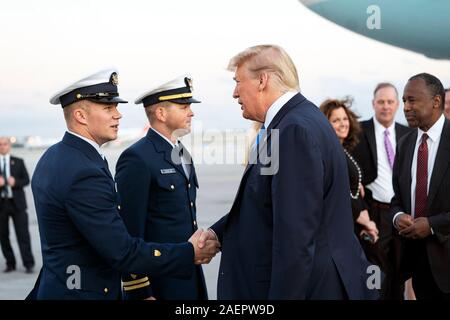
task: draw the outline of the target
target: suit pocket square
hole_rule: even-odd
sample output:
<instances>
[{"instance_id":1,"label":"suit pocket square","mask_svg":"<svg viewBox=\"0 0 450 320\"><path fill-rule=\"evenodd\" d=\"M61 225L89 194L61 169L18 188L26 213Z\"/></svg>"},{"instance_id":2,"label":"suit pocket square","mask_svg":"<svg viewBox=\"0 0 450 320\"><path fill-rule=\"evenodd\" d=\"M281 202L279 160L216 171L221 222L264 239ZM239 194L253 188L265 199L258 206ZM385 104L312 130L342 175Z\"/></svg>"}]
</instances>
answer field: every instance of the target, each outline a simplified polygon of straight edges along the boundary
<instances>
[{"instance_id":1,"label":"suit pocket square","mask_svg":"<svg viewBox=\"0 0 450 320\"><path fill-rule=\"evenodd\" d=\"M161 171L161 174L171 174L176 173L176 170L173 168L169 168L167 169L163 169L159 170Z\"/></svg>"}]
</instances>

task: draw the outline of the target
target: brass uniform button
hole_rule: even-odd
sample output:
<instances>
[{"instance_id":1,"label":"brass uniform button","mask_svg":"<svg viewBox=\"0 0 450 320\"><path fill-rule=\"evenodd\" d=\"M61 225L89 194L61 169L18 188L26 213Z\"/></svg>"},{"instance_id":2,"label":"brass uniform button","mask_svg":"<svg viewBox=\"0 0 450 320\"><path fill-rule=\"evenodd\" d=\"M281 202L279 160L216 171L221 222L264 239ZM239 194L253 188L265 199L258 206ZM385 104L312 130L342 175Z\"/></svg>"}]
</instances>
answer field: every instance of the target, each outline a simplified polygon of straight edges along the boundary
<instances>
[{"instance_id":1,"label":"brass uniform button","mask_svg":"<svg viewBox=\"0 0 450 320\"><path fill-rule=\"evenodd\" d=\"M105 294L109 292L108 288L104 288L104 292Z\"/></svg>"},{"instance_id":2,"label":"brass uniform button","mask_svg":"<svg viewBox=\"0 0 450 320\"><path fill-rule=\"evenodd\" d=\"M191 188L191 184L189 182L188 187L189 188Z\"/></svg>"},{"instance_id":3,"label":"brass uniform button","mask_svg":"<svg viewBox=\"0 0 450 320\"><path fill-rule=\"evenodd\" d=\"M194 219L193 223L195 227L197 224L197 223Z\"/></svg>"},{"instance_id":4,"label":"brass uniform button","mask_svg":"<svg viewBox=\"0 0 450 320\"><path fill-rule=\"evenodd\" d=\"M175 187L174 186L174 185L171 185L170 187L173 191Z\"/></svg>"},{"instance_id":5,"label":"brass uniform button","mask_svg":"<svg viewBox=\"0 0 450 320\"><path fill-rule=\"evenodd\" d=\"M193 207L194 205L194 203L192 202L190 202L190 206Z\"/></svg>"},{"instance_id":6,"label":"brass uniform button","mask_svg":"<svg viewBox=\"0 0 450 320\"><path fill-rule=\"evenodd\" d=\"M121 206L119 204L117 208L119 209L117 210L121 210Z\"/></svg>"},{"instance_id":7,"label":"brass uniform button","mask_svg":"<svg viewBox=\"0 0 450 320\"><path fill-rule=\"evenodd\" d=\"M161 252L158 250L154 250L154 256L157 257L161 256Z\"/></svg>"}]
</instances>

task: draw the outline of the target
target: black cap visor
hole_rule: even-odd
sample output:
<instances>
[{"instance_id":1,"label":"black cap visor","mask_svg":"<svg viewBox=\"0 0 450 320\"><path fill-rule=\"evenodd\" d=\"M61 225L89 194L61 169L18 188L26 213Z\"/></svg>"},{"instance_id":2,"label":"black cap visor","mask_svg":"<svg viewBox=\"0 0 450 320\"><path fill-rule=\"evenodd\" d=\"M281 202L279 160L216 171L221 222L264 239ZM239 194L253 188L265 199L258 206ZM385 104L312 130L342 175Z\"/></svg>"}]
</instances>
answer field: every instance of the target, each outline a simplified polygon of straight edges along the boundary
<instances>
[{"instance_id":1,"label":"black cap visor","mask_svg":"<svg viewBox=\"0 0 450 320\"><path fill-rule=\"evenodd\" d=\"M112 97L94 98L87 98L87 100L88 100L95 103L108 104L124 103L128 103L128 101L124 100L117 96L116 97Z\"/></svg>"},{"instance_id":2,"label":"black cap visor","mask_svg":"<svg viewBox=\"0 0 450 320\"><path fill-rule=\"evenodd\" d=\"M201 101L199 101L193 98L182 98L178 99L175 99L167 100L178 104L186 104L197 103L201 103Z\"/></svg>"}]
</instances>

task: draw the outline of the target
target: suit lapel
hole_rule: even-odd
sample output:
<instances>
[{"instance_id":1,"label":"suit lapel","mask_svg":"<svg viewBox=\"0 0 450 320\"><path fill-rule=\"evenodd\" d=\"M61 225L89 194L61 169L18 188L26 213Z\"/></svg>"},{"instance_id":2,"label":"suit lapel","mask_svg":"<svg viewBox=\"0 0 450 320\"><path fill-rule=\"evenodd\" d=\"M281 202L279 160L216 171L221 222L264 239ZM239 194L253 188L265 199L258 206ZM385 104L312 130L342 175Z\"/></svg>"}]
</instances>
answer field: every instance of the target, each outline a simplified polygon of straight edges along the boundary
<instances>
[{"instance_id":1,"label":"suit lapel","mask_svg":"<svg viewBox=\"0 0 450 320\"><path fill-rule=\"evenodd\" d=\"M300 93L298 93L290 99L279 111L275 116L269 125L266 131L266 135L261 144L259 148L260 150L264 150L264 148L267 148L267 144L271 137L272 129L276 129L276 128L285 115L296 106L307 99ZM249 158L249 162L246 167L243 176L244 177L248 171L252 168L257 161L256 154L256 148L255 148Z\"/></svg>"},{"instance_id":2,"label":"suit lapel","mask_svg":"<svg viewBox=\"0 0 450 320\"><path fill-rule=\"evenodd\" d=\"M267 134L263 140L261 144L260 149L267 148L267 143L270 142L271 134L272 129L276 129L278 125L283 118L287 114L295 107L306 100L306 99L302 94L298 93L287 102L279 111L275 116L269 125L266 132ZM243 174L240 184L231 208L230 213L234 211L234 209L238 203L244 188L246 181L251 170L257 164L255 152L256 154L256 147L253 152L253 158L250 154L249 161L246 167ZM252 158L254 160L252 164L251 162Z\"/></svg>"},{"instance_id":3,"label":"suit lapel","mask_svg":"<svg viewBox=\"0 0 450 320\"><path fill-rule=\"evenodd\" d=\"M396 141L397 145L399 140L402 136L402 132L403 134L401 126L397 123L395 123L395 127Z\"/></svg>"},{"instance_id":4,"label":"suit lapel","mask_svg":"<svg viewBox=\"0 0 450 320\"><path fill-rule=\"evenodd\" d=\"M417 138L417 128L412 135L409 138L410 142L409 140L406 144L405 142L406 148L404 152L405 152L405 165L402 169L407 171L404 176L408 177L408 180L404 185L406 189L405 191L406 199L407 212L411 212L411 186L412 180L411 171L412 163L414 155L414 151ZM399 182L402 183L402 181Z\"/></svg>"},{"instance_id":5,"label":"suit lapel","mask_svg":"<svg viewBox=\"0 0 450 320\"><path fill-rule=\"evenodd\" d=\"M442 181L445 172L449 164L450 158L450 120L445 120L443 129L440 141L438 148L430 182L429 192L428 197L428 210L437 193L439 187Z\"/></svg>"},{"instance_id":6,"label":"suit lapel","mask_svg":"<svg viewBox=\"0 0 450 320\"><path fill-rule=\"evenodd\" d=\"M14 158L15 157L10 156L9 166L9 170L10 176L15 176L13 177L17 176L16 169L17 169L16 162Z\"/></svg>"},{"instance_id":7,"label":"suit lapel","mask_svg":"<svg viewBox=\"0 0 450 320\"><path fill-rule=\"evenodd\" d=\"M373 118L367 122L367 129L369 130L364 130L365 133L368 141L369 147L372 157L375 169L376 167L377 169L377 162L378 164L377 155L376 142L375 131L374 120Z\"/></svg>"},{"instance_id":8,"label":"suit lapel","mask_svg":"<svg viewBox=\"0 0 450 320\"><path fill-rule=\"evenodd\" d=\"M176 164L176 163L172 161L172 155L173 147L166 141L157 133L151 129L149 129L147 133L147 139L148 137L155 147L156 151L163 154L163 156L164 160L170 164L177 170L187 179L186 175L181 164Z\"/></svg>"}]
</instances>

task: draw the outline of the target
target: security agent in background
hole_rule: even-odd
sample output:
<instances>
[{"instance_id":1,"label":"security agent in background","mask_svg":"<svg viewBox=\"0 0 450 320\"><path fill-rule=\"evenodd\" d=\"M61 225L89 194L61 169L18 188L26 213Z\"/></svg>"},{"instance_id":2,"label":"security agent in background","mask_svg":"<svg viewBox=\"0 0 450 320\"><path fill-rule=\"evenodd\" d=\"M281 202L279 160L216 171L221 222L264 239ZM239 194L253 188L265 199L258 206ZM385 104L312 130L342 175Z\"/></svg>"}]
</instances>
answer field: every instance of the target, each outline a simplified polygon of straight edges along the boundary
<instances>
[{"instance_id":1,"label":"security agent in background","mask_svg":"<svg viewBox=\"0 0 450 320\"><path fill-rule=\"evenodd\" d=\"M204 251L198 251L196 244L199 233L184 242L176 244L146 243L141 239L130 236L119 214L120 202L114 182L105 159L99 147L106 142L116 139L121 115L117 109L117 104L126 102L119 97L117 73L113 70L106 70L94 74L75 83L56 94L49 103L62 105L68 130L61 141L48 149L38 162L32 180L32 187L39 226L43 259L43 266L35 287L28 298L47 299L121 299L121 273L148 273L156 275L170 275L175 277L190 278L195 271L194 261L211 256L217 251L213 246Z\"/></svg>"},{"instance_id":2,"label":"security agent in background","mask_svg":"<svg viewBox=\"0 0 450 320\"><path fill-rule=\"evenodd\" d=\"M10 272L16 270L16 261L9 237L9 218L11 217L14 223L15 230L23 264L27 273L32 273L34 265L34 258L32 254L30 237L28 227L28 222L27 205L25 195L23 188L29 184L29 176L23 160L10 154L11 144L8 137L0 137L0 242L2 251L5 257L7 266L4 272Z\"/></svg>"},{"instance_id":3,"label":"security agent in background","mask_svg":"<svg viewBox=\"0 0 450 320\"><path fill-rule=\"evenodd\" d=\"M117 186L122 202L122 209L120 213L131 235L144 239L145 241L179 243L186 241L197 229L197 222L195 201L198 184L194 166L187 151L178 139L191 131L191 120L194 115L190 107L191 103L200 103L193 98L191 78L186 74L145 93L135 101L136 105L142 103L151 126L146 136L124 151L117 162L116 175ZM136 275L126 273L122 279L126 299L142 299L151 297L158 299L207 299L207 292L202 268L197 266L189 278L183 279L151 273Z\"/></svg>"}]
</instances>

